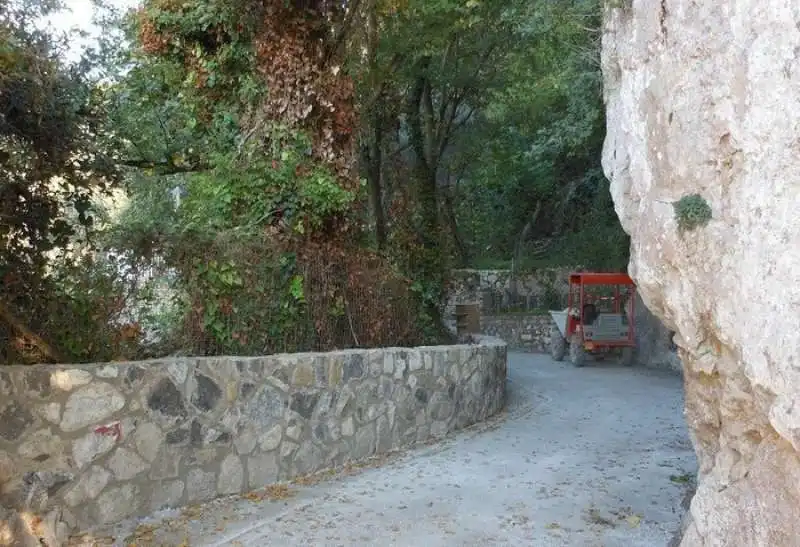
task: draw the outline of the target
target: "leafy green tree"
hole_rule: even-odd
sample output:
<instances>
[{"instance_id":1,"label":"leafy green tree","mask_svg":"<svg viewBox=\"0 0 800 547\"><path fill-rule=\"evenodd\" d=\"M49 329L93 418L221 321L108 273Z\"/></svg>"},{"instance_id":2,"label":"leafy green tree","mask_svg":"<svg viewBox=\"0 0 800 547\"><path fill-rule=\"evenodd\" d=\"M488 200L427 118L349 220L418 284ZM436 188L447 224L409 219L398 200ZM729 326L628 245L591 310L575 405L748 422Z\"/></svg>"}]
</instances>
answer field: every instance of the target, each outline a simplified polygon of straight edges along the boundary
<instances>
[{"instance_id":1,"label":"leafy green tree","mask_svg":"<svg viewBox=\"0 0 800 547\"><path fill-rule=\"evenodd\" d=\"M474 131L465 141L460 161L463 174L457 195L459 224L470 244L472 260L478 263L508 266L510 258L517 264L564 265L609 269L625 268L628 242L616 218L600 164L602 145L605 132L599 54L600 3L596 1L573 0L568 2L534 4L521 26L532 46L512 51L504 88L494 93L472 127Z\"/></svg>"},{"instance_id":2,"label":"leafy green tree","mask_svg":"<svg viewBox=\"0 0 800 547\"><path fill-rule=\"evenodd\" d=\"M3 0L0 4L0 280L0 312L7 339L23 336L36 345L45 358L56 359L60 353L54 345L45 341L52 333L43 333L44 325L53 311L49 301L52 294L48 271L52 256L65 251L80 238L85 238L94 218L91 212L92 197L107 191L116 179L115 165L98 142L102 141L104 114L89 76L90 63L66 64L60 56L68 40L36 26L41 19L60 7L58 2ZM4 349L9 359L17 358L10 344Z\"/></svg>"},{"instance_id":3,"label":"leafy green tree","mask_svg":"<svg viewBox=\"0 0 800 547\"><path fill-rule=\"evenodd\" d=\"M130 52L127 71L106 93L119 140L120 162L131 169L129 186L133 201L110 236L110 244L133 260L160 261L175 275L184 324L176 327L191 339L179 343L199 353L286 351L413 340L419 331L414 327L393 331L387 316L404 317L392 302L396 296L408 307L415 305L403 279L361 248L361 184L355 172L354 99L351 77L341 69L340 46L355 26L353 12L322 2L301 8L281 2L251 2L249 10L234 2L197 2L190 5L151 0L137 13L128 30L135 47ZM393 283L392 298L371 302L364 278L370 273L377 288ZM182 196L179 204L170 197L170 191ZM143 211L158 212L143 219Z\"/></svg>"}]
</instances>

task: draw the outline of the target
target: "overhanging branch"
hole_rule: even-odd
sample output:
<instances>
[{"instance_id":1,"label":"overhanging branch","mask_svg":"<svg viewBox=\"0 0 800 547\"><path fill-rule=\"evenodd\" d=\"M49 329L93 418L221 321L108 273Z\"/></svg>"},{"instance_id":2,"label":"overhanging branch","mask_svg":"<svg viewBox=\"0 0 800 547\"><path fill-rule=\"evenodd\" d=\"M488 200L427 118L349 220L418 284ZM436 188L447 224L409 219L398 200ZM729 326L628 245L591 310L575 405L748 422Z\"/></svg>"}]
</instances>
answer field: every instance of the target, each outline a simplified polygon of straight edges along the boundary
<instances>
[{"instance_id":1,"label":"overhanging branch","mask_svg":"<svg viewBox=\"0 0 800 547\"><path fill-rule=\"evenodd\" d=\"M123 166L133 168L145 170L152 170L161 175L168 175L184 173L200 172L207 171L213 168L209 165L201 162L193 163L176 164L173 162L158 162L147 160L122 160L118 163Z\"/></svg>"},{"instance_id":2,"label":"overhanging branch","mask_svg":"<svg viewBox=\"0 0 800 547\"><path fill-rule=\"evenodd\" d=\"M0 319L8 325L15 331L26 338L47 358L53 362L63 362L61 355L55 348L36 333L23 321L16 316L2 300L0 300Z\"/></svg>"}]
</instances>

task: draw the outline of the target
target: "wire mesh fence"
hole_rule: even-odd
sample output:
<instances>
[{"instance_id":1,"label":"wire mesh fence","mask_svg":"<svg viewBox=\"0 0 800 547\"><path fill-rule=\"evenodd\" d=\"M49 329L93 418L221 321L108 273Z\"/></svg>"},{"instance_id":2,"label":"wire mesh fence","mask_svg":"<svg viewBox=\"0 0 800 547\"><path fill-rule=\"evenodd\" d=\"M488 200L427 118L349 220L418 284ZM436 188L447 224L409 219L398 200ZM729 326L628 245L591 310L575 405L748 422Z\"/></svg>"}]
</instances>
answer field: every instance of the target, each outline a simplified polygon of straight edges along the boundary
<instances>
[{"instance_id":1,"label":"wire mesh fence","mask_svg":"<svg viewBox=\"0 0 800 547\"><path fill-rule=\"evenodd\" d=\"M497 315L511 313L537 313L549 310L560 310L566 308L568 301L568 295L556 292L539 293L521 292L506 290L484 290L480 292L482 314L491 315Z\"/></svg>"},{"instance_id":2,"label":"wire mesh fence","mask_svg":"<svg viewBox=\"0 0 800 547\"><path fill-rule=\"evenodd\" d=\"M90 257L53 280L47 301L39 300L29 310L10 304L0 316L0 363L75 362L124 360L173 355L252 355L357 348L419 345L427 340L418 316L421 306L410 282L391 269L384 258L363 249L312 246L301 253L290 253L264 242L220 240L179 260L150 259L146 261L110 255Z\"/></svg>"}]
</instances>

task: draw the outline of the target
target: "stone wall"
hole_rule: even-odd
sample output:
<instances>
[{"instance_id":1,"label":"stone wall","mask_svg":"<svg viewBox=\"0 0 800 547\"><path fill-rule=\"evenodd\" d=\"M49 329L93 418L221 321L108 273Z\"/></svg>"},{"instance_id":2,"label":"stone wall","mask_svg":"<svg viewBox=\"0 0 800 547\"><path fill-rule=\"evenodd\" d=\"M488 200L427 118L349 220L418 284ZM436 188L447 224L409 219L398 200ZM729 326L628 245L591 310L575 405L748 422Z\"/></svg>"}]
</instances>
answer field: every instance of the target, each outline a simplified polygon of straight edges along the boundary
<instances>
[{"instance_id":1,"label":"stone wall","mask_svg":"<svg viewBox=\"0 0 800 547\"><path fill-rule=\"evenodd\" d=\"M452 271L445 309L445 316L449 318L454 313L456 304L465 303L480 303L484 313L494 313L505 304L514 304L525 309L550 309L555 304L555 309L563 308L568 291L568 275L572 270L568 268L560 269L545 269L518 275L515 288L510 270L480 270L464 269Z\"/></svg>"},{"instance_id":2,"label":"stone wall","mask_svg":"<svg viewBox=\"0 0 800 547\"><path fill-rule=\"evenodd\" d=\"M246 491L441 436L492 416L504 407L507 347L499 340L481 337L478 344L404 349L355 350L318 354L300 354L250 358L185 358L160 361L71 366L6 367L0 370L0 473L3 507L56 515L75 531L170 507Z\"/></svg>"},{"instance_id":3,"label":"stone wall","mask_svg":"<svg viewBox=\"0 0 800 547\"><path fill-rule=\"evenodd\" d=\"M499 315L481 316L481 333L502 339L507 343L509 350L536 353L549 353L550 334L554 324L549 314L531 313L511 313ZM682 365L676 348L672 341L672 334L646 307L638 296L635 311L635 333L636 343L635 362L649 368L670 370L678 373L682 372Z\"/></svg>"},{"instance_id":4,"label":"stone wall","mask_svg":"<svg viewBox=\"0 0 800 547\"><path fill-rule=\"evenodd\" d=\"M481 333L499 338L506 342L510 350L526 352L541 353L549 352L550 333L553 323L550 315L519 313L521 314L510 314L481 316Z\"/></svg>"}]
</instances>

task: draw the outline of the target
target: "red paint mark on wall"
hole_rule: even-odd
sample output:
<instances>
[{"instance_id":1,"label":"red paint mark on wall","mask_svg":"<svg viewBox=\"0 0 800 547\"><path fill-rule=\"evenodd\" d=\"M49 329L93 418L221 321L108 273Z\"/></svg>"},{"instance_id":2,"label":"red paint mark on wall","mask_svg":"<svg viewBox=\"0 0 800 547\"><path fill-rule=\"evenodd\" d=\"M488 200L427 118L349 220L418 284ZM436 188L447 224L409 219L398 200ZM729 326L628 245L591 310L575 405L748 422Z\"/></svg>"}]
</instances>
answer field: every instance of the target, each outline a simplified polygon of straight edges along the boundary
<instances>
[{"instance_id":1,"label":"red paint mark on wall","mask_svg":"<svg viewBox=\"0 0 800 547\"><path fill-rule=\"evenodd\" d=\"M119 441L122 435L121 423L118 421L110 424L99 426L94 429L94 433L105 436L113 436L115 439L115 441Z\"/></svg>"}]
</instances>

